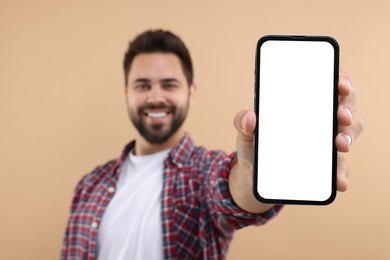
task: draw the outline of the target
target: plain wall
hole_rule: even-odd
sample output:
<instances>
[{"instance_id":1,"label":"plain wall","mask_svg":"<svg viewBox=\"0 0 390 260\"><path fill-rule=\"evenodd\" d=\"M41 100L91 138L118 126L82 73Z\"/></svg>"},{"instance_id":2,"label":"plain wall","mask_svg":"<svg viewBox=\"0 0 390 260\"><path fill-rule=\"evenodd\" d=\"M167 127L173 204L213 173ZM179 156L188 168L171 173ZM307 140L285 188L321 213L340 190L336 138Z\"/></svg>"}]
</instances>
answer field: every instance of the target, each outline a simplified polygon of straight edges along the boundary
<instances>
[{"instance_id":1,"label":"plain wall","mask_svg":"<svg viewBox=\"0 0 390 260\"><path fill-rule=\"evenodd\" d=\"M198 145L204 145L211 149L220 148L229 152L234 149L236 135L232 122L235 113L242 109L251 109L253 104L253 78L255 46L259 37L266 34L318 34L331 35L338 40L341 50L341 67L348 71L359 93L358 106L364 113L367 121L364 133L347 156L350 170L350 186L348 192L340 194L332 205L324 207L308 206L288 206L276 219L261 227L250 227L237 232L232 243L228 259L342 259L346 260L373 259L390 259L390 202L390 173L388 148L390 144L389 100L390 20L390 1L345 1L339 0L317 1L262 1L258 0L224 1L188 1L178 0L156 1L106 1L0 0L0 260L29 259L58 259L74 187L79 179L96 166L118 156L123 146L133 138L135 132L127 116L125 105L122 69L122 59L129 40L145 29L154 28L169 29L181 36L191 51L195 68L195 81L198 87L197 99L185 125Z\"/></svg>"}]
</instances>

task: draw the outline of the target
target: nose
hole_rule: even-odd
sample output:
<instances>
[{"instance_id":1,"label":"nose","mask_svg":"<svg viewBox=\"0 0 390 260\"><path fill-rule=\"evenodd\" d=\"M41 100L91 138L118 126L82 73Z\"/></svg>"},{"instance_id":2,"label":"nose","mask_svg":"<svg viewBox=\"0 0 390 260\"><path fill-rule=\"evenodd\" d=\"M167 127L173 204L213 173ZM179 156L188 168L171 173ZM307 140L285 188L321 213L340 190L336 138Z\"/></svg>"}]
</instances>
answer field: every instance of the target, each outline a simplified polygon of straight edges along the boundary
<instances>
[{"instance_id":1,"label":"nose","mask_svg":"<svg viewBox=\"0 0 390 260\"><path fill-rule=\"evenodd\" d=\"M158 85L153 85L148 94L147 103L149 104L153 104L164 103L165 100L164 93L160 86Z\"/></svg>"}]
</instances>

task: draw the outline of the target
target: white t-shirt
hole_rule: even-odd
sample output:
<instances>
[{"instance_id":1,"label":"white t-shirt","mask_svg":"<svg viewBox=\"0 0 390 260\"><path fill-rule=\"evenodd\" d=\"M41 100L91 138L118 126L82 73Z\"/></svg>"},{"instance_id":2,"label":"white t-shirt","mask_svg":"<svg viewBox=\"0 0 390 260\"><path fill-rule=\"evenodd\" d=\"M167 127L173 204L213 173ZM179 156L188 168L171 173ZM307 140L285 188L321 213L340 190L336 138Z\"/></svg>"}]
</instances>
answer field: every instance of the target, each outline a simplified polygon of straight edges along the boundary
<instances>
[{"instance_id":1,"label":"white t-shirt","mask_svg":"<svg viewBox=\"0 0 390 260\"><path fill-rule=\"evenodd\" d=\"M161 211L161 194L163 182L163 162L170 150L166 150L154 154L142 156L135 156L130 152L121 169L114 197L112 198L103 215L98 234L98 260L143 259L163 259Z\"/></svg>"}]
</instances>

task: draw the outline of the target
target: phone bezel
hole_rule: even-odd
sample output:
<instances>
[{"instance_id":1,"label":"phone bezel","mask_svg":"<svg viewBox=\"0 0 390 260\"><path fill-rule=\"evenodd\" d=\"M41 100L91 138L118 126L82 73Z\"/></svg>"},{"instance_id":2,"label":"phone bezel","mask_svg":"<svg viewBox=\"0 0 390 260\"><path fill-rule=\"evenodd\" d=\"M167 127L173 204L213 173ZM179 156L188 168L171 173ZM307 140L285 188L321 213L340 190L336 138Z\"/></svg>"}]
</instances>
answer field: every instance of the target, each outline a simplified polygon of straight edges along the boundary
<instances>
[{"instance_id":1,"label":"phone bezel","mask_svg":"<svg viewBox=\"0 0 390 260\"><path fill-rule=\"evenodd\" d=\"M327 205L331 203L335 200L337 191L337 149L335 144L335 140L338 132L337 114L338 104L339 56L339 44L333 37L327 36L296 35L267 35L260 38L257 44L256 49L255 74L255 91L254 105L255 111L258 121L262 121L259 117L259 104L258 99L259 93L260 63L260 54L261 46L266 42L270 40L279 41L324 41L329 43L333 46L334 52L334 76L333 85L334 89L333 102L333 133L332 156L332 181L331 194L328 199L323 201L286 199L280 198L271 199L262 197L258 192L258 154L258 147L259 143L258 132L258 125L257 123L254 135L253 172L253 193L257 200L263 203L276 204L316 205Z\"/></svg>"}]
</instances>

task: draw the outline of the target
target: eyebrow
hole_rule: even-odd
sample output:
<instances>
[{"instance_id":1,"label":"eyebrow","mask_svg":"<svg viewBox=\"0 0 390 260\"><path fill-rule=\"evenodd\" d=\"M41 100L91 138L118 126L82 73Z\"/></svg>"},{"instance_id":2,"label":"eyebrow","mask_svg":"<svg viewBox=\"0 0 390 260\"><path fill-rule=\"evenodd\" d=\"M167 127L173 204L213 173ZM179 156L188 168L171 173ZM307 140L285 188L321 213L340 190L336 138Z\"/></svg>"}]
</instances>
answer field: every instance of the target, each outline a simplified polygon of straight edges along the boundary
<instances>
[{"instance_id":1,"label":"eyebrow","mask_svg":"<svg viewBox=\"0 0 390 260\"><path fill-rule=\"evenodd\" d=\"M150 82L150 80L146 78L138 78L132 82L133 84L134 86L134 84L139 83Z\"/></svg>"},{"instance_id":2,"label":"eyebrow","mask_svg":"<svg viewBox=\"0 0 390 260\"><path fill-rule=\"evenodd\" d=\"M175 78L164 78L158 81L161 83L165 83L176 82L180 84L180 81ZM151 80L147 78L139 78L133 81L133 85L137 83L146 83L151 82Z\"/></svg>"},{"instance_id":3,"label":"eyebrow","mask_svg":"<svg viewBox=\"0 0 390 260\"><path fill-rule=\"evenodd\" d=\"M160 81L160 82L165 83L175 82L180 84L179 80L178 80L175 78L166 78L161 80Z\"/></svg>"}]
</instances>

